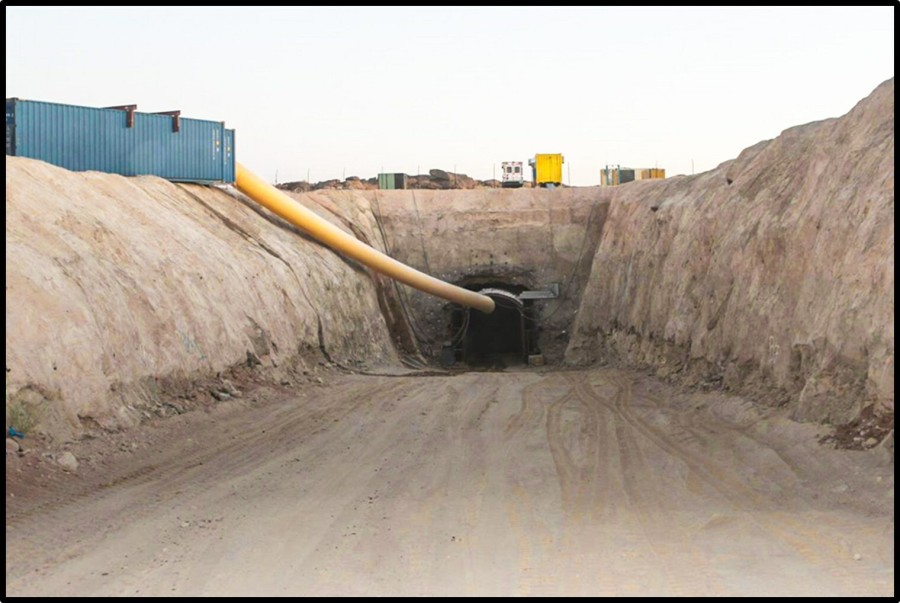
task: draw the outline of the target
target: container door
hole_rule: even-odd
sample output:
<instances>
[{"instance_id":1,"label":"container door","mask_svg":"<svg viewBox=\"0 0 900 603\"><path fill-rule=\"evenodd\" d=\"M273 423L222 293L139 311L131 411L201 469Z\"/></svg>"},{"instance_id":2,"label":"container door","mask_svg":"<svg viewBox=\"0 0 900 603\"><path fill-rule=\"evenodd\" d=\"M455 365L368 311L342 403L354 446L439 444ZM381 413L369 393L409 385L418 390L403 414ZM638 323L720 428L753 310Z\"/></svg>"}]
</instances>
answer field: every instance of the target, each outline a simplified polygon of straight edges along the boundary
<instances>
[{"instance_id":1,"label":"container door","mask_svg":"<svg viewBox=\"0 0 900 603\"><path fill-rule=\"evenodd\" d=\"M7 100L6 103L6 155L14 156L16 154L15 135L15 101Z\"/></svg>"},{"instance_id":2,"label":"container door","mask_svg":"<svg viewBox=\"0 0 900 603\"><path fill-rule=\"evenodd\" d=\"M224 181L232 184L235 180L235 131L233 130L225 130L225 168Z\"/></svg>"},{"instance_id":3,"label":"container door","mask_svg":"<svg viewBox=\"0 0 900 603\"><path fill-rule=\"evenodd\" d=\"M212 128L213 136L213 147L212 166L217 166L217 170L216 179L224 177L224 151L223 147L224 139L224 127L220 125L217 127Z\"/></svg>"}]
</instances>

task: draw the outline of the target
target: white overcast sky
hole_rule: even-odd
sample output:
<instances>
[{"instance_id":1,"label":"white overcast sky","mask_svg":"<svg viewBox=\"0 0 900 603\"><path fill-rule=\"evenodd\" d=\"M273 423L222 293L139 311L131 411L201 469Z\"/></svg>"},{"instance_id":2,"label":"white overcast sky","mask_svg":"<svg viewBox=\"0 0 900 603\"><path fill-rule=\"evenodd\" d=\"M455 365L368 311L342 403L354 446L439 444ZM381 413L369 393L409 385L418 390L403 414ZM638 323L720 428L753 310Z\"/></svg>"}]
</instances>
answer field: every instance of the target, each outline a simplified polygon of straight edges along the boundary
<instances>
[{"instance_id":1,"label":"white overcast sky","mask_svg":"<svg viewBox=\"0 0 900 603\"><path fill-rule=\"evenodd\" d=\"M842 115L894 73L894 7L686 7L388 7L200 8L6 7L6 96L90 106L136 103L142 112L182 109L182 116L223 121L237 132L237 160L269 180L321 180L353 175L370 178L380 171L415 173L438 167L485 180L503 160L525 160L536 153L564 153L567 182L576 185L598 185L601 166L664 167L669 175L699 173L737 156L741 150L795 125Z\"/></svg>"}]
</instances>

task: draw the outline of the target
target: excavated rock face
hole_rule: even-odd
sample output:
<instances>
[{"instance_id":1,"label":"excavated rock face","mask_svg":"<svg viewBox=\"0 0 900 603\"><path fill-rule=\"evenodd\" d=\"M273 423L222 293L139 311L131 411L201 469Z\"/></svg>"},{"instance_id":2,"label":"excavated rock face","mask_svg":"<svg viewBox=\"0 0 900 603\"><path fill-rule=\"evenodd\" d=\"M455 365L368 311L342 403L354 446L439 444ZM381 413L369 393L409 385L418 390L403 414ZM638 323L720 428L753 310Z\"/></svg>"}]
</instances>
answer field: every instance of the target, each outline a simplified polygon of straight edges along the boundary
<instances>
[{"instance_id":1,"label":"excavated rock face","mask_svg":"<svg viewBox=\"0 0 900 603\"><path fill-rule=\"evenodd\" d=\"M788 129L777 138L748 148L737 159L701 175L633 183L616 187L567 353L569 362L586 362L619 359L694 383L723 384L726 388L766 394L765 400L793 403L796 419L847 423L869 404L893 412L894 382L894 79L886 81L845 116Z\"/></svg>"},{"instance_id":2,"label":"excavated rock face","mask_svg":"<svg viewBox=\"0 0 900 603\"><path fill-rule=\"evenodd\" d=\"M483 287L499 287L513 291L545 289L553 283L560 284L560 298L533 302L534 314L539 321L536 332L538 346L549 362L560 362L568 340L568 332L590 268L590 261L603 229L608 204L600 187L557 189L493 189L458 191L369 191L364 193L382 223L389 253L401 261L443 280L477 290ZM447 301L407 288L410 310L424 355L437 358L444 342L453 336Z\"/></svg>"},{"instance_id":3,"label":"excavated rock face","mask_svg":"<svg viewBox=\"0 0 900 603\"><path fill-rule=\"evenodd\" d=\"M163 394L195 395L194 380L242 365L264 368L284 380L324 362L396 364L397 358L372 279L364 269L279 224L280 220L221 190L195 185L178 185L153 177L128 178L95 172L73 173L36 160L6 157L6 334L7 424L14 413L17 422L62 438L75 437L86 424L112 428L133 424L164 399Z\"/></svg>"},{"instance_id":4,"label":"excavated rock face","mask_svg":"<svg viewBox=\"0 0 900 603\"><path fill-rule=\"evenodd\" d=\"M549 364L565 358L572 363L618 361L692 384L721 385L772 404L791 403L795 418L848 424L893 410L893 217L893 80L888 80L844 117L792 128L705 174L597 188L372 191L356 178L351 189L290 193L301 203L367 243L433 276L471 288L494 287L515 293L560 284L560 299L532 302L538 324L532 333ZM399 352L438 357L453 328L448 302L392 282L336 254L239 195L212 188L96 173L73 173L30 159L6 158L7 421L65 438L77 435L85 423L113 428L131 424L167 395L190 396L196 379L242 365L288 379L323 360L350 366L398 363ZM218 398L237 395L233 389L217 390Z\"/></svg>"}]
</instances>

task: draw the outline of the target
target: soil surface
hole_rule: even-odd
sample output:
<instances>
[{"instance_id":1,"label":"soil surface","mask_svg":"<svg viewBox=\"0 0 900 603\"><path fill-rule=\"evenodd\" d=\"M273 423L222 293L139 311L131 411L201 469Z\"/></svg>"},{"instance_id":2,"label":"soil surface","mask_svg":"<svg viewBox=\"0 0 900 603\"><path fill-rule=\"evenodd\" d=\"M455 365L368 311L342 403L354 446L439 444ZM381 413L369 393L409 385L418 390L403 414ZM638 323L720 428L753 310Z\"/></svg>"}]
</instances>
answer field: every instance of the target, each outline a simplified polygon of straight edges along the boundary
<instances>
[{"instance_id":1,"label":"soil surface","mask_svg":"<svg viewBox=\"0 0 900 603\"><path fill-rule=\"evenodd\" d=\"M439 376L336 375L298 387L247 386L244 396L114 433L100 433L59 450L43 451L26 437L23 454L8 451L6 469L6 595L585 595L894 596L893 462L888 449L837 450L820 443L829 428L789 421L785 409L761 408L737 397L676 389L646 375L606 368L583 371L512 370ZM65 451L77 458L78 468L63 469Z\"/></svg>"}]
</instances>

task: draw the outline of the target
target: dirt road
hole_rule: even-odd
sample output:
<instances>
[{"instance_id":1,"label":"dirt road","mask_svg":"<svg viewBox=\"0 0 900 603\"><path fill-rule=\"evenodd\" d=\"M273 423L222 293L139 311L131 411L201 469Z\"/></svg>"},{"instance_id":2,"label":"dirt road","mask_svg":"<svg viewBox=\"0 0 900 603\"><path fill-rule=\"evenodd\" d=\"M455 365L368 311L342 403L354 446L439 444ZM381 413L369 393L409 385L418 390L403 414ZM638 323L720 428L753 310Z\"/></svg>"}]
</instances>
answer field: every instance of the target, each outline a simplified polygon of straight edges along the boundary
<instances>
[{"instance_id":1,"label":"dirt road","mask_svg":"<svg viewBox=\"0 0 900 603\"><path fill-rule=\"evenodd\" d=\"M86 458L75 475L46 475L53 488L29 489L7 456L7 595L893 595L893 463L886 454L832 450L816 443L824 428L797 424L731 396L681 393L635 373L606 370L560 372L476 372L444 377L378 377L351 375L273 401L182 415L145 429L137 450Z\"/></svg>"}]
</instances>

